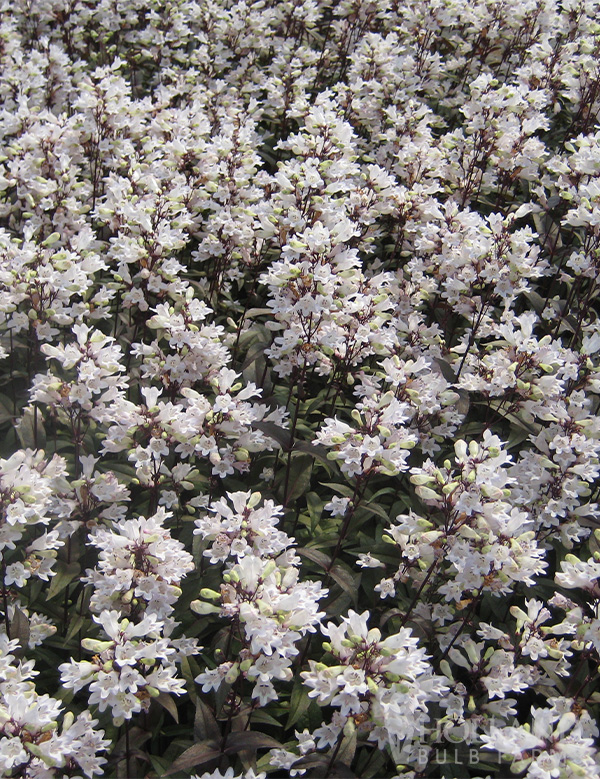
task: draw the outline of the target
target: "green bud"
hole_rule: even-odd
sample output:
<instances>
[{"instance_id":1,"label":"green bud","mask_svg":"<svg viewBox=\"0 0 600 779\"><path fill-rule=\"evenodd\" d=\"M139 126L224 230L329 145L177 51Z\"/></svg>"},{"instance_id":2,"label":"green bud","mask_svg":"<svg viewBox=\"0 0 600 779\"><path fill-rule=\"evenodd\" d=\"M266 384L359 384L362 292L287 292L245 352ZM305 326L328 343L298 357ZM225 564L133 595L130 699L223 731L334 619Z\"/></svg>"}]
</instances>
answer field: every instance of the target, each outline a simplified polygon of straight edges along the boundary
<instances>
[{"instance_id":1,"label":"green bud","mask_svg":"<svg viewBox=\"0 0 600 779\"><path fill-rule=\"evenodd\" d=\"M458 482L452 481L454 482L450 482L442 487L442 493L445 495L450 495L458 488L459 484Z\"/></svg>"},{"instance_id":2,"label":"green bud","mask_svg":"<svg viewBox=\"0 0 600 779\"><path fill-rule=\"evenodd\" d=\"M56 232L53 232L42 242L42 246L46 247L50 247L55 244L60 240L60 233Z\"/></svg>"},{"instance_id":3,"label":"green bud","mask_svg":"<svg viewBox=\"0 0 600 779\"><path fill-rule=\"evenodd\" d=\"M260 492L253 492L250 497L247 504L248 508L251 509L258 505L258 504L262 498L262 496Z\"/></svg>"},{"instance_id":4,"label":"green bud","mask_svg":"<svg viewBox=\"0 0 600 779\"><path fill-rule=\"evenodd\" d=\"M224 678L227 684L232 684L238 678L240 673L240 669L239 664L236 663L230 668Z\"/></svg>"},{"instance_id":5,"label":"green bud","mask_svg":"<svg viewBox=\"0 0 600 779\"><path fill-rule=\"evenodd\" d=\"M49 757L42 749L39 745L28 742L23 742L23 746L32 754L36 757L40 758L47 766L52 767L56 766L56 761Z\"/></svg>"},{"instance_id":6,"label":"green bud","mask_svg":"<svg viewBox=\"0 0 600 779\"><path fill-rule=\"evenodd\" d=\"M62 732L64 733L68 731L72 725L74 721L74 715L72 711L67 711L63 717Z\"/></svg>"},{"instance_id":7,"label":"green bud","mask_svg":"<svg viewBox=\"0 0 600 779\"><path fill-rule=\"evenodd\" d=\"M414 474L410 476L411 483L420 486L430 483L434 480L432 477L426 474Z\"/></svg>"},{"instance_id":8,"label":"green bud","mask_svg":"<svg viewBox=\"0 0 600 779\"><path fill-rule=\"evenodd\" d=\"M532 761L532 757L527 758L513 762L511 766L511 773L518 774L524 771L527 767Z\"/></svg>"},{"instance_id":9,"label":"green bud","mask_svg":"<svg viewBox=\"0 0 600 779\"><path fill-rule=\"evenodd\" d=\"M443 659L440 663L440 669L445 676L452 681L454 681L454 678L451 669L450 665L447 660Z\"/></svg>"},{"instance_id":10,"label":"green bud","mask_svg":"<svg viewBox=\"0 0 600 779\"><path fill-rule=\"evenodd\" d=\"M115 645L113 641L102 641L89 638L86 638L81 641L81 646L88 651L96 653L102 652Z\"/></svg>"},{"instance_id":11,"label":"green bud","mask_svg":"<svg viewBox=\"0 0 600 779\"><path fill-rule=\"evenodd\" d=\"M205 600L215 600L219 601L221 598L221 593L211 589L207 588L202 588L199 593L201 598Z\"/></svg>"},{"instance_id":12,"label":"green bud","mask_svg":"<svg viewBox=\"0 0 600 779\"><path fill-rule=\"evenodd\" d=\"M197 600L191 601L190 607L196 614L203 615L216 614L220 612L220 607L213 605L203 601Z\"/></svg>"},{"instance_id":13,"label":"green bud","mask_svg":"<svg viewBox=\"0 0 600 779\"><path fill-rule=\"evenodd\" d=\"M265 579L269 576L276 570L277 566L274 560L270 559L266 565L262 574L262 578Z\"/></svg>"},{"instance_id":14,"label":"green bud","mask_svg":"<svg viewBox=\"0 0 600 779\"><path fill-rule=\"evenodd\" d=\"M431 489L427 487L423 486L419 486L416 488L416 492L419 497L424 500L439 500L439 495Z\"/></svg>"}]
</instances>

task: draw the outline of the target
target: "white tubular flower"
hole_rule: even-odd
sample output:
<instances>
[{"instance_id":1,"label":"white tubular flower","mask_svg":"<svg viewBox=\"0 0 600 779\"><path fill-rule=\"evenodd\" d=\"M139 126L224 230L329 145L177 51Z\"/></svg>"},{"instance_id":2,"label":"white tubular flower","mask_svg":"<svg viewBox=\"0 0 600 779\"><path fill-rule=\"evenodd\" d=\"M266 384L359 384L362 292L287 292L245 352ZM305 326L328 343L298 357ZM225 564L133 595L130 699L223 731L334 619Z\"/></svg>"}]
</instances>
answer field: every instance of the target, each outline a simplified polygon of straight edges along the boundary
<instances>
[{"instance_id":1,"label":"white tubular flower","mask_svg":"<svg viewBox=\"0 0 600 779\"><path fill-rule=\"evenodd\" d=\"M260 493L238 492L226 494L233 510L224 499L218 500L208 508L215 516L207 515L195 521L196 527L194 534L199 536L205 541L213 541L212 545L202 553L209 558L211 563L224 562L230 555L239 559L250 553L261 557L275 557L287 549L294 541L282 531L278 530L276 526L283 512L283 508L275 505L274 501L266 500L261 508L257 508L261 498Z\"/></svg>"},{"instance_id":2,"label":"white tubular flower","mask_svg":"<svg viewBox=\"0 0 600 779\"><path fill-rule=\"evenodd\" d=\"M561 564L562 571L555 574L555 581L561 586L570 589L581 588L587 590L594 590L597 586L597 581L600 577L600 562L591 557L586 561L582 561L572 554L568 554L565 559Z\"/></svg>"},{"instance_id":3,"label":"white tubular flower","mask_svg":"<svg viewBox=\"0 0 600 779\"><path fill-rule=\"evenodd\" d=\"M161 508L150 518L125 519L113 524L113 531L100 527L91 534L90 542L101 550L97 567L81 580L94 584L94 592L90 601L90 608L97 613L117 607L124 616L141 611L162 618L169 617L181 592L179 585L182 578L194 568L193 559L181 543L172 538L164 523L171 515Z\"/></svg>"},{"instance_id":4,"label":"white tubular flower","mask_svg":"<svg viewBox=\"0 0 600 779\"><path fill-rule=\"evenodd\" d=\"M318 610L318 603L327 593L320 583L312 581L300 581L298 569L286 561L264 560L252 554L243 557L224 574L220 593L201 590L201 596L220 602L220 606L197 600L190 605L198 614L217 612L222 616L239 622L241 633L241 644L238 661L221 663L216 669L207 671L195 678L205 691L218 688L223 680L233 682L240 674L254 681L252 696L261 706L279 697L271 681L275 679L288 681L292 679L291 662L299 651L297 644L304 635L315 632L324 614Z\"/></svg>"},{"instance_id":5,"label":"white tubular flower","mask_svg":"<svg viewBox=\"0 0 600 779\"><path fill-rule=\"evenodd\" d=\"M322 646L336 658L337 664L332 666L310 660L310 671L300 673L305 685L310 688L309 697L314 698L319 705L330 705L337 708L341 717L334 729L349 719L358 724L359 729L368 733L368 740L377 741L379 747L396 746L406 739L410 741L429 720L426 704L439 700L447 689L444 677L434 675L424 649L418 648L418 640L408 628L403 628L396 634L383 639L378 628L368 629L369 612L357 613L351 610L339 626L329 623L320 629L330 640Z\"/></svg>"},{"instance_id":6,"label":"white tubular flower","mask_svg":"<svg viewBox=\"0 0 600 779\"><path fill-rule=\"evenodd\" d=\"M53 567L59 548L64 544L57 531L36 527L49 525L60 514L58 494L68 491L65 460L56 455L50 460L46 460L42 449L36 452L26 449L17 452L9 458L0 460L0 550L6 563L5 583L21 589L33 576L47 582L54 574Z\"/></svg>"},{"instance_id":7,"label":"white tubular flower","mask_svg":"<svg viewBox=\"0 0 600 779\"><path fill-rule=\"evenodd\" d=\"M267 774L264 772L256 773L252 768L239 774L235 774L234 769L229 767L224 773L217 769L213 771L204 773L201 775L193 775L191 779L266 779Z\"/></svg>"},{"instance_id":8,"label":"white tubular flower","mask_svg":"<svg viewBox=\"0 0 600 779\"><path fill-rule=\"evenodd\" d=\"M36 673L33 661L16 663L13 653L18 647L18 640L8 641L5 634L0 634L0 775L5 776L16 775L30 777L62 777L67 772L81 772L88 777L102 773L102 766L107 760L98 753L108 749L110 742L103 738L104 732L96 729L97 722L88 711L81 712L75 720L71 713L64 714L61 703L47 695L39 695L31 679ZM63 721L61 730L58 723L61 717Z\"/></svg>"},{"instance_id":9,"label":"white tubular flower","mask_svg":"<svg viewBox=\"0 0 600 779\"><path fill-rule=\"evenodd\" d=\"M357 404L352 414L355 426L350 425L335 418L326 419L323 427L317 434L314 443L319 443L330 449L327 457L339 461L341 470L349 476L364 476L371 473L381 473L391 477L407 470L410 451L418 442L416 435L409 429L410 407L396 398L392 392L383 393L377 392Z\"/></svg>"},{"instance_id":10,"label":"white tubular flower","mask_svg":"<svg viewBox=\"0 0 600 779\"><path fill-rule=\"evenodd\" d=\"M95 653L93 661L70 661L59 666L62 681L65 686L76 691L88 685L90 690L89 703L96 704L101 712L110 707L115 724L121 724L136 713L148 709L151 698L162 692L179 695L184 692L184 680L177 677L177 672L174 662L177 650L169 638L163 637L165 627L155 614L146 615L138 624L122 618L117 611L103 611L93 619L100 624L109 640L84 639L81 646ZM191 653L198 651L193 647Z\"/></svg>"},{"instance_id":11,"label":"white tubular flower","mask_svg":"<svg viewBox=\"0 0 600 779\"><path fill-rule=\"evenodd\" d=\"M560 698L550 698L551 707L546 709L532 708L532 726L495 727L491 725L489 735L480 735L485 748L514 757L511 769L518 774L526 770L525 779L551 779L555 777L573 777L584 776L593 779L600 776L600 761L593 736L597 734L597 729L590 730L589 718L584 718L577 712L572 699Z\"/></svg>"}]
</instances>

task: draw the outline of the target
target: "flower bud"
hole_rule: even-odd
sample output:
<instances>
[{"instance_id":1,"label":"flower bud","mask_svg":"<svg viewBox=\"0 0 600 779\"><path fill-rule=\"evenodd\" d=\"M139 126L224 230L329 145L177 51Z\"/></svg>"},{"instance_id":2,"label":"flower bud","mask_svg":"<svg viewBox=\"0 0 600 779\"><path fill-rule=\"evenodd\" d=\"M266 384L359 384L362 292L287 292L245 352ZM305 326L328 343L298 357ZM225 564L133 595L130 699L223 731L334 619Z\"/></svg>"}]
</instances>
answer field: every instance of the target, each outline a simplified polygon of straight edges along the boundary
<instances>
[{"instance_id":1,"label":"flower bud","mask_svg":"<svg viewBox=\"0 0 600 779\"><path fill-rule=\"evenodd\" d=\"M221 598L221 593L208 588L202 588L199 593L201 598L205 600L214 600L219 601Z\"/></svg>"},{"instance_id":2,"label":"flower bud","mask_svg":"<svg viewBox=\"0 0 600 779\"><path fill-rule=\"evenodd\" d=\"M226 683L231 684L236 681L239 676L240 672L240 668L239 664L235 663L227 672L224 678Z\"/></svg>"},{"instance_id":3,"label":"flower bud","mask_svg":"<svg viewBox=\"0 0 600 779\"><path fill-rule=\"evenodd\" d=\"M195 600L190 603L190 608L196 613L200 615L206 615L219 613L221 609L219 607L203 601Z\"/></svg>"},{"instance_id":4,"label":"flower bud","mask_svg":"<svg viewBox=\"0 0 600 779\"><path fill-rule=\"evenodd\" d=\"M252 509L258 505L262 497L261 492L253 492L250 497L247 503L247 508Z\"/></svg>"},{"instance_id":5,"label":"flower bud","mask_svg":"<svg viewBox=\"0 0 600 779\"><path fill-rule=\"evenodd\" d=\"M262 578L265 579L269 576L276 570L277 566L275 561L271 559L267 563L264 569L262 574Z\"/></svg>"},{"instance_id":6,"label":"flower bud","mask_svg":"<svg viewBox=\"0 0 600 779\"><path fill-rule=\"evenodd\" d=\"M440 669L445 676L452 681L454 681L454 678L451 669L450 665L447 660L443 659L440 663Z\"/></svg>"},{"instance_id":7,"label":"flower bud","mask_svg":"<svg viewBox=\"0 0 600 779\"><path fill-rule=\"evenodd\" d=\"M85 649L92 652L96 653L100 653L115 645L113 641L102 641L90 638L86 638L81 641L81 646Z\"/></svg>"}]
</instances>

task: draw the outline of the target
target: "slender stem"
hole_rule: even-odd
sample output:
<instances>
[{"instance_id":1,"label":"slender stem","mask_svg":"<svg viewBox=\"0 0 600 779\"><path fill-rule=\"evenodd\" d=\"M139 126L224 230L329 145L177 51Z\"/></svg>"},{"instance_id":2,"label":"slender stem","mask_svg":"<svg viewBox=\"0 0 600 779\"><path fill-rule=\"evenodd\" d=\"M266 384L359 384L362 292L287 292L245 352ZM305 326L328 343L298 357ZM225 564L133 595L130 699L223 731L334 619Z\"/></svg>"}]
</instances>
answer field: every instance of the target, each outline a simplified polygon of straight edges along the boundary
<instances>
[{"instance_id":1,"label":"slender stem","mask_svg":"<svg viewBox=\"0 0 600 779\"><path fill-rule=\"evenodd\" d=\"M307 362L305 357L298 381L297 387L297 391L294 415L290 432L290 438L288 446L288 454L285 477L284 488L284 495L283 506L286 507L288 502L289 488L289 482L291 471L292 455L292 451L299 414L300 408L302 389L305 377Z\"/></svg>"},{"instance_id":2,"label":"slender stem","mask_svg":"<svg viewBox=\"0 0 600 779\"><path fill-rule=\"evenodd\" d=\"M338 540L329 565L327 571L328 576L326 581L330 579L330 572L339 554L341 547L349 529L350 523L353 516L364 495L369 477L367 474L361 489L361 477L357 477L357 481L353 495L346 509L343 522Z\"/></svg>"},{"instance_id":3,"label":"slender stem","mask_svg":"<svg viewBox=\"0 0 600 779\"><path fill-rule=\"evenodd\" d=\"M477 605L481 596L481 591L473 599L467 612L459 628L453 637L448 646L442 655L441 660L445 659L448 655L450 650L464 629L468 621L474 612Z\"/></svg>"},{"instance_id":4,"label":"slender stem","mask_svg":"<svg viewBox=\"0 0 600 779\"><path fill-rule=\"evenodd\" d=\"M456 375L457 382L460 377L463 368L467 357L471 348L475 342L477 330L478 330L487 306L487 301L483 302L476 321L472 327L467 347L464 353Z\"/></svg>"},{"instance_id":5,"label":"slender stem","mask_svg":"<svg viewBox=\"0 0 600 779\"><path fill-rule=\"evenodd\" d=\"M6 576L6 563L3 554L2 557L2 591L5 626L6 634L9 641L11 639L10 622L8 612L8 597L7 590L5 582Z\"/></svg>"},{"instance_id":6,"label":"slender stem","mask_svg":"<svg viewBox=\"0 0 600 779\"><path fill-rule=\"evenodd\" d=\"M434 559L429 568L424 579L404 616L401 623L401 627L404 627L409 618L412 611L416 605L422 593L433 573L438 563L437 559Z\"/></svg>"},{"instance_id":7,"label":"slender stem","mask_svg":"<svg viewBox=\"0 0 600 779\"><path fill-rule=\"evenodd\" d=\"M329 776L332 769L335 761L340 750L343 739L343 732L340 732L335 748L333 752L325 773L325 779Z\"/></svg>"},{"instance_id":8,"label":"slender stem","mask_svg":"<svg viewBox=\"0 0 600 779\"><path fill-rule=\"evenodd\" d=\"M129 777L131 776L130 763L130 751L129 728L129 720L125 719L125 731L126 753L126 768L127 776Z\"/></svg>"}]
</instances>

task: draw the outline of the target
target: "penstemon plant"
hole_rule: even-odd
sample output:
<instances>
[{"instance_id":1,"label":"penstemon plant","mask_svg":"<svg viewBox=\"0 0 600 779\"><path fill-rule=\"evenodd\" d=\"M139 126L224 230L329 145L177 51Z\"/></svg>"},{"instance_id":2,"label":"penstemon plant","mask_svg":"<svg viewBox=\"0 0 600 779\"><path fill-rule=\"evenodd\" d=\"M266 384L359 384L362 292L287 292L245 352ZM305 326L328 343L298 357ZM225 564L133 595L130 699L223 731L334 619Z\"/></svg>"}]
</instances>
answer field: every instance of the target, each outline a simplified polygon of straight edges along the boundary
<instances>
[{"instance_id":1,"label":"penstemon plant","mask_svg":"<svg viewBox=\"0 0 600 779\"><path fill-rule=\"evenodd\" d=\"M125 0L121 2L0 0L0 775L26 779L252 779L360 777L366 779L551 779L600 778L600 307L600 5L598 0L421 0L411 3L363 0Z\"/></svg>"}]
</instances>

